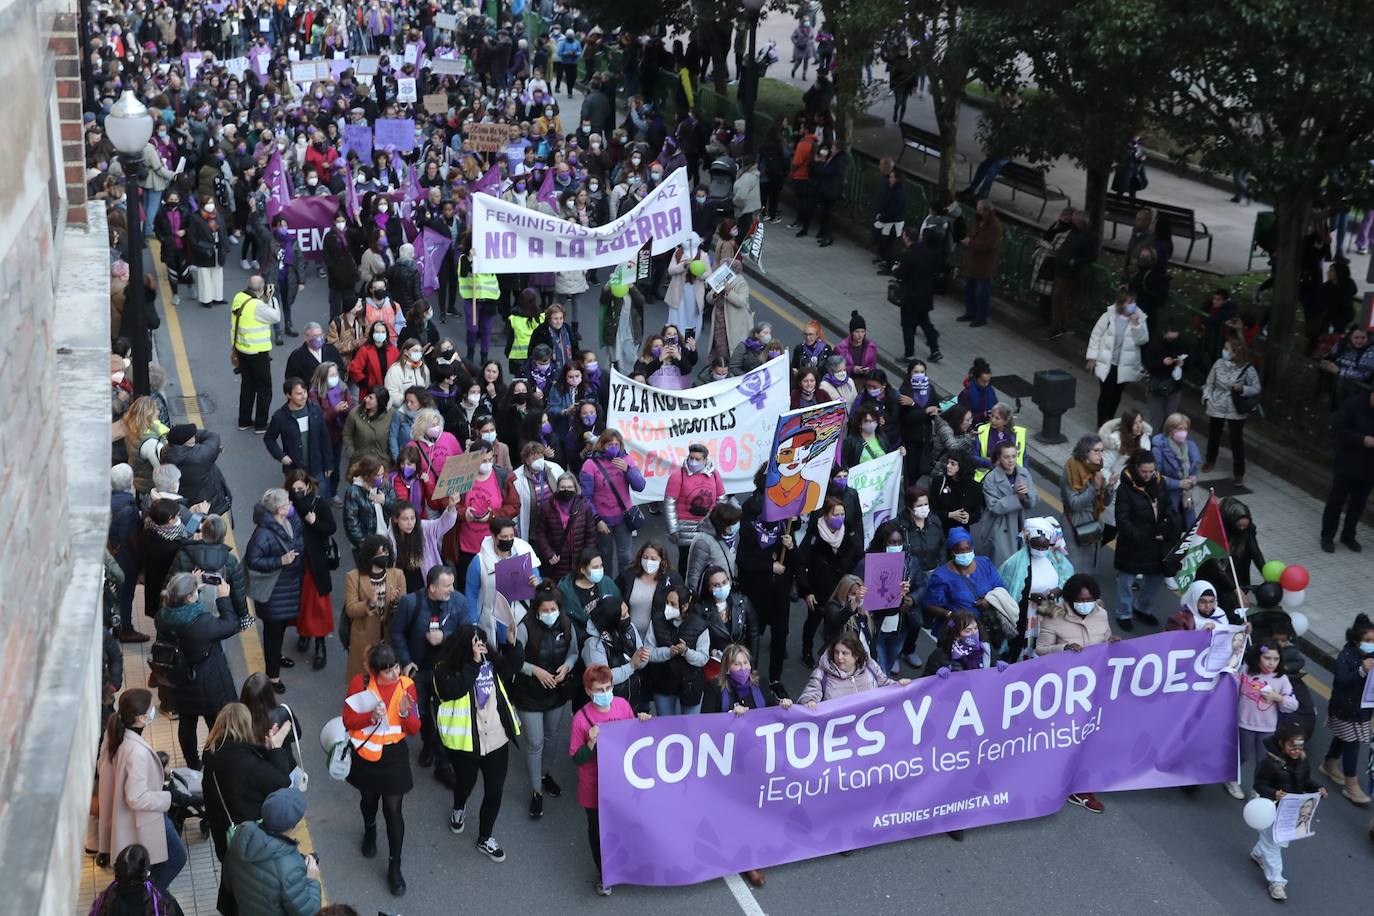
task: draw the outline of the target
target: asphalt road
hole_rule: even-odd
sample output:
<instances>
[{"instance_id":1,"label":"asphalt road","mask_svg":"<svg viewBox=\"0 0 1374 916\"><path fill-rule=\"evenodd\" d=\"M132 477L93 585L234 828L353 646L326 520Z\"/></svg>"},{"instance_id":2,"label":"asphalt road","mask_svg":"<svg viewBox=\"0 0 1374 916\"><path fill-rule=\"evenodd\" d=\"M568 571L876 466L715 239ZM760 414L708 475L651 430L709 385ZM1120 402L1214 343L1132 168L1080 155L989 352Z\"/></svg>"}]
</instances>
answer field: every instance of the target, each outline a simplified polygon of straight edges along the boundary
<instances>
[{"instance_id":1,"label":"asphalt road","mask_svg":"<svg viewBox=\"0 0 1374 916\"><path fill-rule=\"evenodd\" d=\"M410 894L399 901L385 890L386 859L362 860L357 850L361 830L355 790L328 778L316 738L321 724L339 713L343 692L343 652L331 636L328 668L315 673L287 635L287 651L299 664L284 674L288 701L305 725L304 752L312 777L307 820L331 901L352 903L362 913L521 912L578 911L686 913L900 913L919 905L924 912L965 914L1011 908L1023 913L1249 912L1270 906L1262 877L1246 854L1255 837L1241 820L1241 806L1216 785L1187 796L1177 789L1103 795L1107 811L1099 816L1071 806L1051 817L969 831L963 844L937 836L769 869L767 887L752 891L737 879L675 889L618 887L610 898L596 898L582 812L576 809L574 765L563 755L553 769L564 797L547 800L544 819L532 822L526 815L529 792L522 765L511 762L505 804L495 832L507 853L506 863L494 864L475 851L473 830L454 837L445 828L452 797L428 772L416 768L416 788L405 800L408 825L404 859ZM187 394L206 425L224 436L223 468L234 491L238 543L250 534L250 506L265 489L280 485L279 469L255 434L236 430L238 383L226 358L228 307L205 309L188 300L160 328L156 345L170 377L168 392L177 417L187 414ZM1371 912L1367 878L1374 849L1366 837L1369 811L1359 811L1334 792L1321 810L1317 837L1291 846L1286 855L1291 911L1352 913ZM755 310L789 346L800 340L800 314L765 292L756 297ZM298 325L327 318L325 284L313 276L295 307ZM794 639L783 682L795 693L806 679ZM226 294L242 288L244 274L234 266L227 269ZM239 677L247 671L240 646L228 647ZM287 353L280 350L274 361L274 383L279 383ZM665 309L651 306L645 325L658 326ZM792 631L798 634L805 610L795 604ZM653 515L643 537L654 537L662 521ZM461 330L452 322L441 328L461 344ZM1327 745L1321 730L1311 746L1317 756ZM345 570L338 571L333 587L339 594Z\"/></svg>"}]
</instances>

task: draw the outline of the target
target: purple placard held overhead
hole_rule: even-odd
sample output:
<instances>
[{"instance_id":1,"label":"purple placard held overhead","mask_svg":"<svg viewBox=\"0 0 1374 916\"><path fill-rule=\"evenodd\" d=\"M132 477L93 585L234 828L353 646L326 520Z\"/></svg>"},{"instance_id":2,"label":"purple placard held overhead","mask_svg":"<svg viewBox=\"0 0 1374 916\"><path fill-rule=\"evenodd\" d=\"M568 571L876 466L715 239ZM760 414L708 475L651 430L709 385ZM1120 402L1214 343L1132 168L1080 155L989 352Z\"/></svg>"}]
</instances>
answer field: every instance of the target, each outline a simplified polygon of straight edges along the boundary
<instances>
[{"instance_id":1,"label":"purple placard held overhead","mask_svg":"<svg viewBox=\"0 0 1374 916\"><path fill-rule=\"evenodd\" d=\"M647 378L648 385L654 388L666 390L683 390L693 387L691 376L684 376L676 365L664 365L657 371Z\"/></svg>"},{"instance_id":2,"label":"purple placard held overhead","mask_svg":"<svg viewBox=\"0 0 1374 916\"><path fill-rule=\"evenodd\" d=\"M494 569L497 592L511 602L527 600L534 596L534 587L529 581L532 575L532 555L528 553L497 561Z\"/></svg>"},{"instance_id":3,"label":"purple placard held overhead","mask_svg":"<svg viewBox=\"0 0 1374 916\"><path fill-rule=\"evenodd\" d=\"M862 604L865 611L876 611L887 610L898 607L902 601L901 585L903 580L905 555L901 553L867 553L864 559L864 584L867 590Z\"/></svg>"},{"instance_id":4,"label":"purple placard held overhead","mask_svg":"<svg viewBox=\"0 0 1374 916\"><path fill-rule=\"evenodd\" d=\"M346 124L343 128L343 140L340 152L342 156L346 158L349 151L356 152L360 160L365 163L370 163L373 149L373 130L364 122L363 124Z\"/></svg>"},{"instance_id":5,"label":"purple placard held overhead","mask_svg":"<svg viewBox=\"0 0 1374 916\"><path fill-rule=\"evenodd\" d=\"M414 135L415 125L413 119L379 119L375 122L374 137L374 148L379 149L385 149L409 152L414 149L415 141Z\"/></svg>"}]
</instances>

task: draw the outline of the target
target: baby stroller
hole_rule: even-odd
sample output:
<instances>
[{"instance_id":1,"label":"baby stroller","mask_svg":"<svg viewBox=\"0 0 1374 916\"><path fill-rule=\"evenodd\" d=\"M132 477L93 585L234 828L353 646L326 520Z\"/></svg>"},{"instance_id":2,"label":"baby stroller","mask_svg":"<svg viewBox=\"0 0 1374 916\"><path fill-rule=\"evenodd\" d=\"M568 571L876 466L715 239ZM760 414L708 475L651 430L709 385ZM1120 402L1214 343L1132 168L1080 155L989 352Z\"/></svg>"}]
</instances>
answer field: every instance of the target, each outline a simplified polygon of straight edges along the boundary
<instances>
[{"instance_id":1,"label":"baby stroller","mask_svg":"<svg viewBox=\"0 0 1374 916\"><path fill-rule=\"evenodd\" d=\"M174 787L189 796L189 800L180 805L174 803L168 813L178 834L184 834L184 824L187 819L193 817L200 819L199 834L202 839L209 835L209 824L205 814L205 798L203 788L203 775L201 771L187 767L175 767L167 770L168 776L167 789ZM169 761L165 752L159 752L165 769Z\"/></svg>"},{"instance_id":2,"label":"baby stroller","mask_svg":"<svg viewBox=\"0 0 1374 916\"><path fill-rule=\"evenodd\" d=\"M728 156L722 156L712 161L708 167L707 190L707 207L711 214L712 225L718 224L724 217L733 217L733 187L738 171L738 164Z\"/></svg>"}]
</instances>

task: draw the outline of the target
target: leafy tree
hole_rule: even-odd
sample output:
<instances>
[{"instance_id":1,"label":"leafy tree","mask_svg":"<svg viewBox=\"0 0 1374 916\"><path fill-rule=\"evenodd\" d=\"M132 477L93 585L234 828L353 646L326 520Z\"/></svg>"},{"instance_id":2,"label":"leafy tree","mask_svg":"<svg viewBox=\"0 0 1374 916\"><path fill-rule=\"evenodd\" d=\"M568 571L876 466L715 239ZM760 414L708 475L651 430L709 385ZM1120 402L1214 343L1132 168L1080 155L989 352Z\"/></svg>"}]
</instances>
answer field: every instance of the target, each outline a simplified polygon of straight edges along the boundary
<instances>
[{"instance_id":1,"label":"leafy tree","mask_svg":"<svg viewBox=\"0 0 1374 916\"><path fill-rule=\"evenodd\" d=\"M928 82L941 143L937 186L954 196L956 177L955 172L960 112L974 74L975 53L968 36L975 31L978 13L965 9L961 0L914 0L907 7L908 31L918 39L913 53Z\"/></svg>"},{"instance_id":2,"label":"leafy tree","mask_svg":"<svg viewBox=\"0 0 1374 916\"><path fill-rule=\"evenodd\" d=\"M1295 335L1302 247L1324 180L1342 167L1355 175L1374 154L1374 69L1368 62L1370 34L1374 34L1374 6L1357 0L1328 0L1315 4L1291 0L1227 0L1223 3L1189 6L1186 30L1180 30L1170 103L1163 116L1171 134L1199 154L1204 165L1224 173L1249 172L1254 190L1273 201L1275 221L1273 308L1269 320L1269 342L1263 367L1266 386L1279 380L1292 354L1288 343Z\"/></svg>"}]
</instances>

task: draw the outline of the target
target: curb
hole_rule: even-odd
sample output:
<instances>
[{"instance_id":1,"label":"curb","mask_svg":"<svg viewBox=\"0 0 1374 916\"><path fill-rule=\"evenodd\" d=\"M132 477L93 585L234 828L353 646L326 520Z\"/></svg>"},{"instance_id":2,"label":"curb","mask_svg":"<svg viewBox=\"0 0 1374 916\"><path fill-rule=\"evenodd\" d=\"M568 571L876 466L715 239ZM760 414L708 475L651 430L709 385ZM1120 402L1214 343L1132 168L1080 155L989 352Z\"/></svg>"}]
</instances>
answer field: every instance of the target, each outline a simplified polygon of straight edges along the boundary
<instances>
[{"instance_id":1,"label":"curb","mask_svg":"<svg viewBox=\"0 0 1374 916\"><path fill-rule=\"evenodd\" d=\"M768 275L750 270L750 281L767 288L803 314L817 322L838 340L848 334L847 326L840 324L834 317L823 312L792 288ZM1340 648L1310 632L1296 640L1307 658L1330 672L1334 672L1335 660ZM1044 481L1057 480L1060 473L1060 466L1053 463L1036 447L1034 435L1027 435L1026 459L1033 472ZM895 373L898 378L904 370L896 360L879 352L879 366L891 375ZM999 311L995 299L991 310Z\"/></svg>"}]
</instances>

